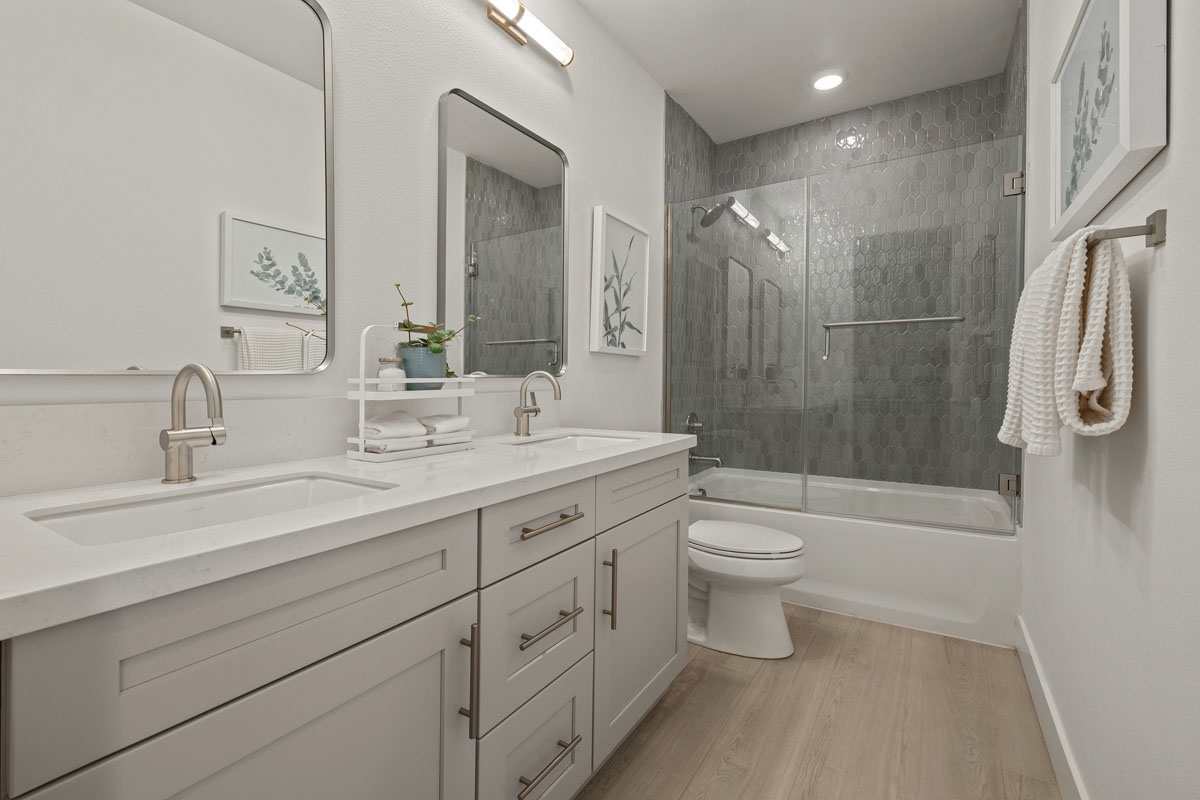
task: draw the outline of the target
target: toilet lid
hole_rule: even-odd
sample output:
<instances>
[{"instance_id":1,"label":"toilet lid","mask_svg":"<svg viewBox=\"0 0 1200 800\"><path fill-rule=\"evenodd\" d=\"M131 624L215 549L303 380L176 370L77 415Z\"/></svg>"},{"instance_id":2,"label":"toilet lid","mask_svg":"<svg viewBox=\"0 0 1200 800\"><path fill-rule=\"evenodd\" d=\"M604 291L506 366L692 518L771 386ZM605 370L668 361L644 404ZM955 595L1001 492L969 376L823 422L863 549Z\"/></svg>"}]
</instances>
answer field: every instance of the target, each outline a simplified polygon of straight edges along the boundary
<instances>
[{"instance_id":1,"label":"toilet lid","mask_svg":"<svg viewBox=\"0 0 1200 800\"><path fill-rule=\"evenodd\" d=\"M803 555L803 541L795 535L775 529L747 523L707 520L692 522L689 528L689 545L715 554L744 558L787 558Z\"/></svg>"}]
</instances>

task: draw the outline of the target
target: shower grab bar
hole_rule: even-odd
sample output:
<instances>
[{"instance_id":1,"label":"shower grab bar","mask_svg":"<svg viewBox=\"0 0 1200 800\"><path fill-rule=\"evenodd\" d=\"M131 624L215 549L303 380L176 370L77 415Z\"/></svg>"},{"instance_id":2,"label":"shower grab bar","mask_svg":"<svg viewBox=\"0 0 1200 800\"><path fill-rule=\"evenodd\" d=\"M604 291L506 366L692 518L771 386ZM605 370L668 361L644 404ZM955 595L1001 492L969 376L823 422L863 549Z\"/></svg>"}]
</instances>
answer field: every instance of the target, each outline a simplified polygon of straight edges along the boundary
<instances>
[{"instance_id":1,"label":"shower grab bar","mask_svg":"<svg viewBox=\"0 0 1200 800\"><path fill-rule=\"evenodd\" d=\"M558 339L552 338L532 338L530 339L518 339L512 340L490 341L483 342L486 346L507 345L534 344L541 344L546 343L554 345L553 352L553 359L550 363L551 367L559 362L559 343Z\"/></svg>"},{"instance_id":2,"label":"shower grab bar","mask_svg":"<svg viewBox=\"0 0 1200 800\"><path fill-rule=\"evenodd\" d=\"M874 326L893 324L930 323L941 322L961 322L966 320L964 316L942 316L938 317L908 318L881 320L852 321L829 323L821 323L824 330L824 353L821 360L828 360L830 355L830 330L835 328Z\"/></svg>"}]
</instances>

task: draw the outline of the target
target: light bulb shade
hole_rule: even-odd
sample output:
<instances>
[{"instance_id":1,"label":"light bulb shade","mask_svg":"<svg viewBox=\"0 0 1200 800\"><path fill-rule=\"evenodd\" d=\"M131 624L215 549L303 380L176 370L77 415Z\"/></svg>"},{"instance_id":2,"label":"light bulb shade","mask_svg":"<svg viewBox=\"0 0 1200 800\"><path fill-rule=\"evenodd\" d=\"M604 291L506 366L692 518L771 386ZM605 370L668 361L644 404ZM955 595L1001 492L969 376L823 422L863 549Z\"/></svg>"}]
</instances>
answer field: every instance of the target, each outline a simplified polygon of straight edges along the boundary
<instances>
[{"instance_id":1,"label":"light bulb shade","mask_svg":"<svg viewBox=\"0 0 1200 800\"><path fill-rule=\"evenodd\" d=\"M767 228L762 231L764 237L772 247L774 247L780 254L784 254L790 251L790 246L783 242L781 238Z\"/></svg>"},{"instance_id":2,"label":"light bulb shade","mask_svg":"<svg viewBox=\"0 0 1200 800\"><path fill-rule=\"evenodd\" d=\"M729 197L727 201L728 208L744 223L753 229L757 229L760 224L756 217L737 201L733 197Z\"/></svg>"},{"instance_id":3,"label":"light bulb shade","mask_svg":"<svg viewBox=\"0 0 1200 800\"><path fill-rule=\"evenodd\" d=\"M520 15L521 9L521 3L517 0L492 0L491 4L495 11L509 20L513 20Z\"/></svg>"},{"instance_id":4,"label":"light bulb shade","mask_svg":"<svg viewBox=\"0 0 1200 800\"><path fill-rule=\"evenodd\" d=\"M540 46L563 66L567 66L573 61L574 55L572 48L568 46L530 11L526 7L516 20L517 26L531 39Z\"/></svg>"},{"instance_id":5,"label":"light bulb shade","mask_svg":"<svg viewBox=\"0 0 1200 800\"><path fill-rule=\"evenodd\" d=\"M488 6L488 17L522 45L530 38L564 67L568 66L573 60L574 56L573 50L568 46L518 0L493 0Z\"/></svg>"}]
</instances>

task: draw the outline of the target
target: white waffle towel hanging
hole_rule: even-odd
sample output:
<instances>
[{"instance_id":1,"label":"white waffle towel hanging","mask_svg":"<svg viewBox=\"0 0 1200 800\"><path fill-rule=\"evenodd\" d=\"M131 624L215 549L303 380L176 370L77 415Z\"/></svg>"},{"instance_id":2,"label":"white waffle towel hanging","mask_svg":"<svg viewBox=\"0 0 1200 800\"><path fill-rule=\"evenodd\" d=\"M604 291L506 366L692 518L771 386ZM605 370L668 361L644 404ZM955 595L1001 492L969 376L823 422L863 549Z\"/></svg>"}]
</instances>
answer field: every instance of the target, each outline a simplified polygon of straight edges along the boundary
<instances>
[{"instance_id":1,"label":"white waffle towel hanging","mask_svg":"<svg viewBox=\"0 0 1200 800\"><path fill-rule=\"evenodd\" d=\"M998 438L1004 443L1023 448L1032 455L1058 455L1061 451L1060 428L1064 426L1080 435L1097 436L1113 433L1126 423L1131 405L1133 378L1132 313L1128 274L1119 242L1108 239L1089 244L1088 237L1099 228L1089 226L1068 237L1031 276L1019 303L1012 339L1006 413Z\"/></svg>"}]
</instances>

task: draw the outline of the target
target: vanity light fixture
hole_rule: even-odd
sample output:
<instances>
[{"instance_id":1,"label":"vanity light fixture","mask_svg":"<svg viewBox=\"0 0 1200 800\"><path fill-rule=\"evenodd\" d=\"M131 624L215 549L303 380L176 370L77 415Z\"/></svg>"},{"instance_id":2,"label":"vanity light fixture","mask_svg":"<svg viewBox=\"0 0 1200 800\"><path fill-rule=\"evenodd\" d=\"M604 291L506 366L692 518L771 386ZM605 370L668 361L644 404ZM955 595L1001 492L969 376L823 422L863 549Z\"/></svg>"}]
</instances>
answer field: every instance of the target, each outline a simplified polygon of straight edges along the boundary
<instances>
[{"instance_id":1,"label":"vanity light fixture","mask_svg":"<svg viewBox=\"0 0 1200 800\"><path fill-rule=\"evenodd\" d=\"M523 46L531 39L541 47L564 67L568 66L574 59L574 51L568 46L518 0L493 0L488 7L488 18Z\"/></svg>"},{"instance_id":2,"label":"vanity light fixture","mask_svg":"<svg viewBox=\"0 0 1200 800\"><path fill-rule=\"evenodd\" d=\"M752 229L758 229L760 224L756 217L752 214L734 198L730 197L727 202L729 209L744 223Z\"/></svg>"},{"instance_id":3,"label":"vanity light fixture","mask_svg":"<svg viewBox=\"0 0 1200 800\"><path fill-rule=\"evenodd\" d=\"M837 70L829 70L818 74L814 78L812 84L814 88L820 91L828 91L838 87L844 82L846 75L845 71Z\"/></svg>"},{"instance_id":4,"label":"vanity light fixture","mask_svg":"<svg viewBox=\"0 0 1200 800\"><path fill-rule=\"evenodd\" d=\"M790 251L790 246L783 242L781 238L768 229L763 229L763 235L771 246L775 248L781 255Z\"/></svg>"}]
</instances>

